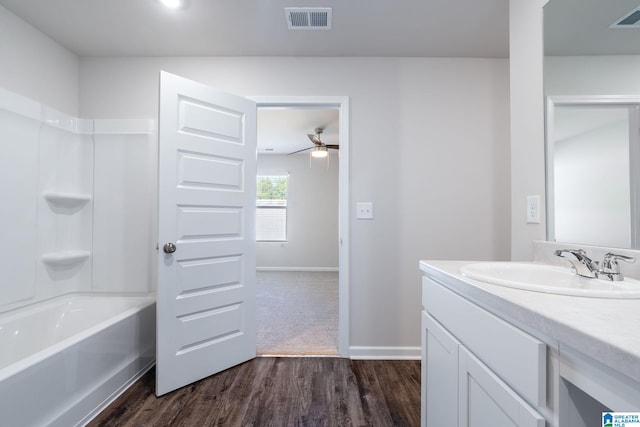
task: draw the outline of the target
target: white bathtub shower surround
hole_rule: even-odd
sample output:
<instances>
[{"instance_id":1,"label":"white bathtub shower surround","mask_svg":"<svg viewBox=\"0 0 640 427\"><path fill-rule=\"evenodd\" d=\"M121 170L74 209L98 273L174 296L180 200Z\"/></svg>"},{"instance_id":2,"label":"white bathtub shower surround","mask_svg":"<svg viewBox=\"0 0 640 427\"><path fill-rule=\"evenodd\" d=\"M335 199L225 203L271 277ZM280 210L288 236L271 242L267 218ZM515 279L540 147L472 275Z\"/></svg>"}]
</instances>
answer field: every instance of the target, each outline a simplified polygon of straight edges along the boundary
<instances>
[{"instance_id":1,"label":"white bathtub shower surround","mask_svg":"<svg viewBox=\"0 0 640 427\"><path fill-rule=\"evenodd\" d=\"M93 202L93 267L92 290L104 292L142 292L155 291L157 223L157 122L153 120L94 120L94 131L93 135L95 147Z\"/></svg>"},{"instance_id":2,"label":"white bathtub shower surround","mask_svg":"<svg viewBox=\"0 0 640 427\"><path fill-rule=\"evenodd\" d=\"M73 118L44 106L41 110L38 150L37 232L38 236L35 295L37 300L40 296L46 298L68 292L91 290L92 262L93 196L93 166L94 150L92 121ZM26 298L32 296L25 293Z\"/></svg>"},{"instance_id":3,"label":"white bathtub shower surround","mask_svg":"<svg viewBox=\"0 0 640 427\"><path fill-rule=\"evenodd\" d=\"M3 154L0 158L0 194L3 208L0 212L0 231L6 242L11 242L11 248L0 260L0 312L72 292L153 292L155 213L155 167L157 156L156 122L152 120L88 120L75 118L0 88L0 144Z\"/></svg>"},{"instance_id":4,"label":"white bathtub shower surround","mask_svg":"<svg viewBox=\"0 0 640 427\"><path fill-rule=\"evenodd\" d=\"M155 360L155 296L98 296L87 294L70 294L0 314L0 404L1 424L11 426L72 426L86 422L136 379L152 366Z\"/></svg>"},{"instance_id":5,"label":"white bathtub shower surround","mask_svg":"<svg viewBox=\"0 0 640 427\"><path fill-rule=\"evenodd\" d=\"M22 300L35 293L36 281L37 221L38 161L38 145L40 121L33 118L40 115L40 106L4 92L0 92L0 157L0 197L2 204L0 211L0 229L5 242L11 242L12 248L0 257L0 306Z\"/></svg>"},{"instance_id":6,"label":"white bathtub shower surround","mask_svg":"<svg viewBox=\"0 0 640 427\"><path fill-rule=\"evenodd\" d=\"M0 260L0 425L16 426L49 425L69 426L84 423L153 364L155 357L155 231L157 139L156 122L152 120L88 120L75 118L0 88L0 213L0 234L8 245Z\"/></svg>"}]
</instances>

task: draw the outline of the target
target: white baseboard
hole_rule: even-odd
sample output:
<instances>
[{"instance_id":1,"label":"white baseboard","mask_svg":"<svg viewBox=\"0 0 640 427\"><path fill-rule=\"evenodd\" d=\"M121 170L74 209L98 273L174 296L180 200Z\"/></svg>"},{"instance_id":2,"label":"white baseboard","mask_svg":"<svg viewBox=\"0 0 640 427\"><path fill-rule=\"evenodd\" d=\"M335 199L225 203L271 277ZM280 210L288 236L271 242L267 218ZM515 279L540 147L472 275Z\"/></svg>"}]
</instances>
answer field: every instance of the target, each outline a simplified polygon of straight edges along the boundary
<instances>
[{"instance_id":1,"label":"white baseboard","mask_svg":"<svg viewBox=\"0 0 640 427\"><path fill-rule=\"evenodd\" d=\"M340 268L336 267L256 267L256 271L272 271L293 272L297 271L304 272L338 272Z\"/></svg>"},{"instance_id":2,"label":"white baseboard","mask_svg":"<svg viewBox=\"0 0 640 427\"><path fill-rule=\"evenodd\" d=\"M359 346L352 346L349 348L350 354L350 359L359 360L420 360L421 356L421 346L393 347Z\"/></svg>"}]
</instances>

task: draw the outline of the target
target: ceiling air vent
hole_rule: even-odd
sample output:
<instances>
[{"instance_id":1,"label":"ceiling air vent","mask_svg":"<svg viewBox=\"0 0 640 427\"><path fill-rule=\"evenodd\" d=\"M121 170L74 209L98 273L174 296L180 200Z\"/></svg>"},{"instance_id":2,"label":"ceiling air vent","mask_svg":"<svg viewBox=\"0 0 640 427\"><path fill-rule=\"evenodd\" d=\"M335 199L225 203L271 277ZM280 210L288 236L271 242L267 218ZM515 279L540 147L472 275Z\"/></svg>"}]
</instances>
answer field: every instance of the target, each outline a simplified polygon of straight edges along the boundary
<instances>
[{"instance_id":1,"label":"ceiling air vent","mask_svg":"<svg viewBox=\"0 0 640 427\"><path fill-rule=\"evenodd\" d=\"M610 28L640 28L640 5L633 10L621 18L615 21L615 23L610 26Z\"/></svg>"},{"instance_id":2,"label":"ceiling air vent","mask_svg":"<svg viewBox=\"0 0 640 427\"><path fill-rule=\"evenodd\" d=\"M288 29L293 29L322 30L331 29L332 8L285 8L285 13L287 21Z\"/></svg>"}]
</instances>

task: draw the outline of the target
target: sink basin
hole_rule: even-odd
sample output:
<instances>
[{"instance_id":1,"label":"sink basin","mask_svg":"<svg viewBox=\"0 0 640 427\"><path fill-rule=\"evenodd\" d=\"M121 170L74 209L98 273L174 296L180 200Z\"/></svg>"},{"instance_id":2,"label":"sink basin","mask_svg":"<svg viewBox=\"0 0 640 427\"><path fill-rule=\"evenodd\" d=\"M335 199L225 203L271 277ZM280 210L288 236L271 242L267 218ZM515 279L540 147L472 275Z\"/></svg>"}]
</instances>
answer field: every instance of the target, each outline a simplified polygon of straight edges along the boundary
<instances>
[{"instance_id":1,"label":"sink basin","mask_svg":"<svg viewBox=\"0 0 640 427\"><path fill-rule=\"evenodd\" d=\"M616 298L620 299L635 298L640 298L640 281L628 278L623 281L617 282L579 277L568 268L542 264L509 262L483 262L466 265L460 268L460 272L463 276L491 284L514 288L546 293L598 298Z\"/></svg>"}]
</instances>

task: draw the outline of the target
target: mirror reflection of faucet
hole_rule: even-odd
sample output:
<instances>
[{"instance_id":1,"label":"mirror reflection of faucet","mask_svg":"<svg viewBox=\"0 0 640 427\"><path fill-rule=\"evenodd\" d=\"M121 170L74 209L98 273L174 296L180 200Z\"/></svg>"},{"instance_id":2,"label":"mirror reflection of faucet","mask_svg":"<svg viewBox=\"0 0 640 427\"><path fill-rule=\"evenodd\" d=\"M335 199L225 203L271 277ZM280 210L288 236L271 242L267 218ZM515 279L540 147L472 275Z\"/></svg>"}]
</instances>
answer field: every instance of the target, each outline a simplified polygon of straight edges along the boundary
<instances>
[{"instance_id":1,"label":"mirror reflection of faucet","mask_svg":"<svg viewBox=\"0 0 640 427\"><path fill-rule=\"evenodd\" d=\"M572 265L572 268L576 274L582 277L595 278L612 281L621 281L625 279L620 271L619 260L624 262L631 263L635 262L635 258L618 254L610 253L606 253L602 262L594 261L589 258L583 249L562 249L554 251L556 256L567 259Z\"/></svg>"}]
</instances>

